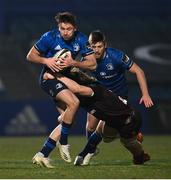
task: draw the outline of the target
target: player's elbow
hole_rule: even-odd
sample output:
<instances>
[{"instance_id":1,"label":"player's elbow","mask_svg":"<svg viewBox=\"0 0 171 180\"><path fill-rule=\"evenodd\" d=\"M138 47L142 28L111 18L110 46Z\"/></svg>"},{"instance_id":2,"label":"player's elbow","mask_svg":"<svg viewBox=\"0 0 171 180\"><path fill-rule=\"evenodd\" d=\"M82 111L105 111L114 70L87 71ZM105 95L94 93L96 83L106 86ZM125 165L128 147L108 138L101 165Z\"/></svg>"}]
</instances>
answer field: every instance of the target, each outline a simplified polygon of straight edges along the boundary
<instances>
[{"instance_id":1,"label":"player's elbow","mask_svg":"<svg viewBox=\"0 0 171 180\"><path fill-rule=\"evenodd\" d=\"M31 56L29 52L26 57L26 60L31 61Z\"/></svg>"},{"instance_id":2,"label":"player's elbow","mask_svg":"<svg viewBox=\"0 0 171 180\"><path fill-rule=\"evenodd\" d=\"M92 66L91 69L92 71L96 70L97 66L97 64L96 64Z\"/></svg>"},{"instance_id":3,"label":"player's elbow","mask_svg":"<svg viewBox=\"0 0 171 180\"><path fill-rule=\"evenodd\" d=\"M92 69L92 71L96 70L97 66L97 64L96 60L94 60L90 68L91 71Z\"/></svg>"}]
</instances>

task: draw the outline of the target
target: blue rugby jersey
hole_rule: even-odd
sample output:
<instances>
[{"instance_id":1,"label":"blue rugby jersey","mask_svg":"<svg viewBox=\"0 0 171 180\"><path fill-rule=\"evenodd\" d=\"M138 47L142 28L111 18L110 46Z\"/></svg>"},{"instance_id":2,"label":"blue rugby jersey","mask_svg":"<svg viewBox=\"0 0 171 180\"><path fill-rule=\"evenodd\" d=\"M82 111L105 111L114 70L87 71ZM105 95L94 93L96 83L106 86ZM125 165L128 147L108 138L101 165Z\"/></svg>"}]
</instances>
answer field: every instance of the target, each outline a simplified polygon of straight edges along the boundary
<instances>
[{"instance_id":1,"label":"blue rugby jersey","mask_svg":"<svg viewBox=\"0 0 171 180\"><path fill-rule=\"evenodd\" d=\"M66 49L70 50L73 58L74 58L79 54L83 57L84 57L90 54L94 53L92 49L90 48L89 48L87 36L82 33L78 31L75 32L74 36L71 40L67 41L66 41L62 38L58 29L54 29L54 30L47 32L41 36L41 38L35 43L34 47L45 57L53 57L57 51L61 50L62 49ZM43 72L48 68L44 66L44 68Z\"/></svg>"},{"instance_id":2,"label":"blue rugby jersey","mask_svg":"<svg viewBox=\"0 0 171 180\"><path fill-rule=\"evenodd\" d=\"M107 87L107 89L111 90L118 95L122 97L127 98L128 94L128 86L127 81L125 75L125 71L130 69L133 64L133 61L126 55L121 51L113 48L106 48L105 53L103 59L97 61L98 64L97 67L96 71L93 72L93 74L97 79L103 86Z\"/></svg>"}]
</instances>

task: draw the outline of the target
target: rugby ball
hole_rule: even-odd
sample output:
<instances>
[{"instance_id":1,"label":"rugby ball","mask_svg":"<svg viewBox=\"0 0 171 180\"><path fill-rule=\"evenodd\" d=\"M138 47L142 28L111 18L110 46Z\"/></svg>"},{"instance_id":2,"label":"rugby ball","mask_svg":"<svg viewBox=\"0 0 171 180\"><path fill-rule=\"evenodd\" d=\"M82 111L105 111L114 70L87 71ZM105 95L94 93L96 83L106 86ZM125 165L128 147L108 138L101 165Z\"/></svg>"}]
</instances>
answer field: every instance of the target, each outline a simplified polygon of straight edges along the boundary
<instances>
[{"instance_id":1,"label":"rugby ball","mask_svg":"<svg viewBox=\"0 0 171 180\"><path fill-rule=\"evenodd\" d=\"M54 57L57 58L61 58L59 57L66 58L68 54L72 54L71 53L68 49L63 49L59 50L59 51L55 53Z\"/></svg>"},{"instance_id":2,"label":"rugby ball","mask_svg":"<svg viewBox=\"0 0 171 180\"><path fill-rule=\"evenodd\" d=\"M53 57L54 57L58 60L56 60L56 64L60 65L59 64L61 63L59 59L57 58L63 57L61 58L66 58L70 52L71 55L71 52L67 49L62 49L60 50L56 53L55 54Z\"/></svg>"}]
</instances>

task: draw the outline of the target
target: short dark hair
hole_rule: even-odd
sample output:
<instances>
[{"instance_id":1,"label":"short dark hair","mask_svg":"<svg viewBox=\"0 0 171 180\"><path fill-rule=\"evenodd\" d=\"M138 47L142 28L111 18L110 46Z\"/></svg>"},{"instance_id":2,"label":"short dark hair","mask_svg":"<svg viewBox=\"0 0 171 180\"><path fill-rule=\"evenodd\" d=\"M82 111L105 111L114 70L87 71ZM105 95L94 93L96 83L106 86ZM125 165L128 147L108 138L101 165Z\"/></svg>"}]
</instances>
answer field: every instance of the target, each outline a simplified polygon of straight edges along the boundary
<instances>
[{"instance_id":1,"label":"short dark hair","mask_svg":"<svg viewBox=\"0 0 171 180\"><path fill-rule=\"evenodd\" d=\"M89 42L90 44L94 44L98 42L103 42L105 44L106 43L106 39L104 33L103 33L99 30L94 30L96 31L92 31L89 36Z\"/></svg>"},{"instance_id":2,"label":"short dark hair","mask_svg":"<svg viewBox=\"0 0 171 180\"><path fill-rule=\"evenodd\" d=\"M75 28L76 24L76 16L69 12L62 12L58 13L55 17L55 21L56 20L58 24L61 23L69 23L73 25Z\"/></svg>"}]
</instances>

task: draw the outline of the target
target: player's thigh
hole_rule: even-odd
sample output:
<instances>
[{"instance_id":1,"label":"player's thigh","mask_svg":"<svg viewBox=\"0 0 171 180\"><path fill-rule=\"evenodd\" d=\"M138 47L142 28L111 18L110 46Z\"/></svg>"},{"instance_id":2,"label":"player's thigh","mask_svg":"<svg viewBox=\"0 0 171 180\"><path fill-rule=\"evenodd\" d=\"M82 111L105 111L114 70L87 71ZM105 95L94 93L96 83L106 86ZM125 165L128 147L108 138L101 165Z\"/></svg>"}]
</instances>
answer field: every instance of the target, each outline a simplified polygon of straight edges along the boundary
<instances>
[{"instance_id":1,"label":"player's thigh","mask_svg":"<svg viewBox=\"0 0 171 180\"><path fill-rule=\"evenodd\" d=\"M73 94L69 89L65 89L61 91L57 94L56 99L57 100L61 101L67 105L65 106L68 106L73 107L71 108L78 107L79 105L79 99L74 95L76 94Z\"/></svg>"},{"instance_id":2,"label":"player's thigh","mask_svg":"<svg viewBox=\"0 0 171 180\"><path fill-rule=\"evenodd\" d=\"M118 133L117 129L116 129L105 124L104 125L102 129L102 133L103 141L107 143L111 142L117 138L118 134Z\"/></svg>"},{"instance_id":3,"label":"player's thigh","mask_svg":"<svg viewBox=\"0 0 171 180\"><path fill-rule=\"evenodd\" d=\"M87 120L86 127L89 131L90 130L94 131L96 128L99 121L97 118L92 115L88 113L87 114Z\"/></svg>"}]
</instances>

